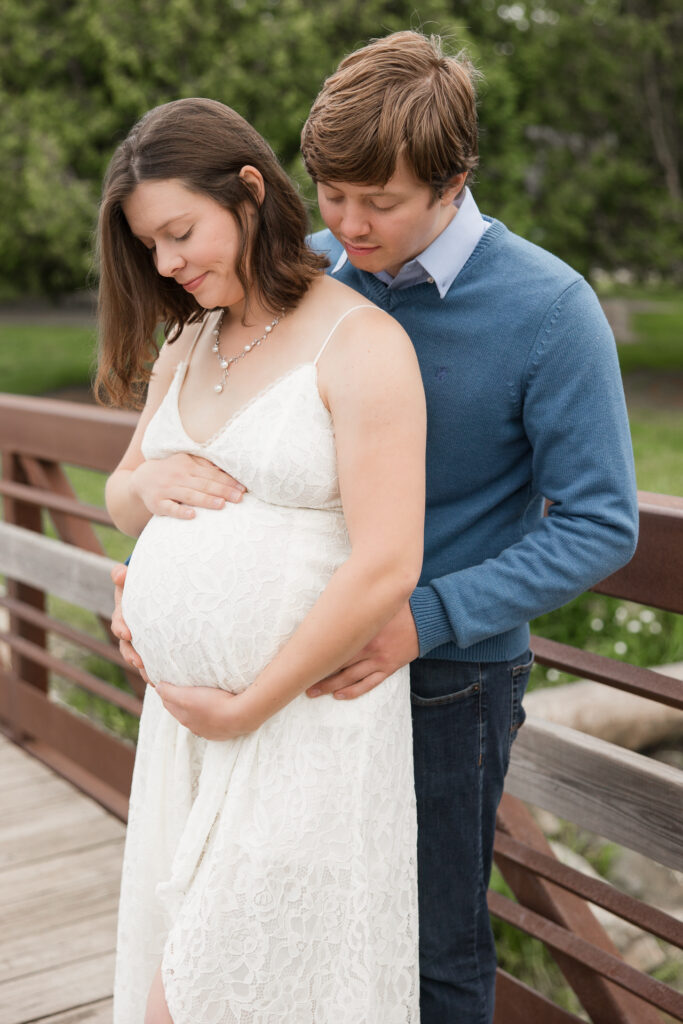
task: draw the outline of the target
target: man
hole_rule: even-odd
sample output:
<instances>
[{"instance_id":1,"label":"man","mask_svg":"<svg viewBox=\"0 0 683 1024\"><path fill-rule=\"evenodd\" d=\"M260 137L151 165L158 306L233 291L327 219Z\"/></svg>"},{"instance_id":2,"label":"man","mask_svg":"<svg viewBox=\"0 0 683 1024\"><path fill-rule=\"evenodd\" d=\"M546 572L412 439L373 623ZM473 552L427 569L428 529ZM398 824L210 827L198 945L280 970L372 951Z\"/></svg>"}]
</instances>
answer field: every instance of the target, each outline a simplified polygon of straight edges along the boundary
<instances>
[{"instance_id":1,"label":"man","mask_svg":"<svg viewBox=\"0 0 683 1024\"><path fill-rule=\"evenodd\" d=\"M338 700L357 697L410 661L417 805L422 1024L490 1024L493 1014L496 957L486 904L496 816L512 741L524 717L521 702L531 665L528 620L566 602L628 561L636 547L637 511L632 454L614 341L593 291L579 275L551 255L512 234L499 221L482 217L465 182L478 161L476 103L472 68L464 57L444 57L438 40L407 31L381 39L347 57L319 94L301 135L304 161L317 186L321 214L329 229L312 237L313 246L330 254L332 274L392 314L411 335L420 363L428 405L427 500L424 572L408 606L345 668L309 691L312 698L333 692ZM117 619L116 632L130 639Z\"/></svg>"}]
</instances>

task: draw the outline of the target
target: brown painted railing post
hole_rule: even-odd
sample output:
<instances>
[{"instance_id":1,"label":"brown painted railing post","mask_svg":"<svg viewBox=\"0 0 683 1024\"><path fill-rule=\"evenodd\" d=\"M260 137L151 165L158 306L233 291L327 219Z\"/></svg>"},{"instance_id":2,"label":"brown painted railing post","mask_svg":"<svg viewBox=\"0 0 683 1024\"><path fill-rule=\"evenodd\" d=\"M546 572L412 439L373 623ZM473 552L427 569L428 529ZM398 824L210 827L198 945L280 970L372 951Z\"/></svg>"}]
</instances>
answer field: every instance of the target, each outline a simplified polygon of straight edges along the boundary
<instances>
[{"instance_id":1,"label":"brown painted railing post","mask_svg":"<svg viewBox=\"0 0 683 1024\"><path fill-rule=\"evenodd\" d=\"M572 934L587 940L597 947L619 958L619 952L584 900L521 867L497 853L496 862L503 876L521 904L568 929ZM556 952L553 956L594 1024L662 1024L662 1017L652 1006L568 957ZM498 828L504 833L524 842L530 848L553 856L552 850L530 812L522 802L505 793L498 812ZM505 1024L505 1009L502 1005L496 1015L496 1024Z\"/></svg>"},{"instance_id":2,"label":"brown painted railing post","mask_svg":"<svg viewBox=\"0 0 683 1024\"><path fill-rule=\"evenodd\" d=\"M4 517L6 521L36 532L42 532L42 514L40 508L13 498L4 497ZM44 693L48 691L48 672L46 668L27 658L18 651L12 651L10 656L11 674L29 684ZM7 593L10 598L21 601L42 612L45 610L45 592L10 579L7 583ZM43 628L20 619L10 613L10 632L43 648L46 646L46 633ZM2 460L3 478L15 483L25 484L29 482L21 464L20 458L16 453L4 451ZM20 730L16 721L10 721L10 728L15 732L15 739L19 739ZM11 690L12 682L11 676L6 682ZM14 705L10 695L10 708Z\"/></svg>"}]
</instances>

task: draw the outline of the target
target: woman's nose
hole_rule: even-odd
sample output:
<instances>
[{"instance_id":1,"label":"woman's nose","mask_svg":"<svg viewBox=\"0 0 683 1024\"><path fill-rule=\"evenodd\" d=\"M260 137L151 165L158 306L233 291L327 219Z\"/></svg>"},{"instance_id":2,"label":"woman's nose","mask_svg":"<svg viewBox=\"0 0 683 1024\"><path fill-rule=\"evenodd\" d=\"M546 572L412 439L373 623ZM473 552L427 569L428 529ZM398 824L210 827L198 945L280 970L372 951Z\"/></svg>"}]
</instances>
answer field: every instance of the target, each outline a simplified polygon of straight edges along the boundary
<instances>
[{"instance_id":1,"label":"woman's nose","mask_svg":"<svg viewBox=\"0 0 683 1024\"><path fill-rule=\"evenodd\" d=\"M163 276L172 277L181 269L184 264L184 260L178 250L173 246L158 244L155 249L154 258L155 263L158 273Z\"/></svg>"}]
</instances>

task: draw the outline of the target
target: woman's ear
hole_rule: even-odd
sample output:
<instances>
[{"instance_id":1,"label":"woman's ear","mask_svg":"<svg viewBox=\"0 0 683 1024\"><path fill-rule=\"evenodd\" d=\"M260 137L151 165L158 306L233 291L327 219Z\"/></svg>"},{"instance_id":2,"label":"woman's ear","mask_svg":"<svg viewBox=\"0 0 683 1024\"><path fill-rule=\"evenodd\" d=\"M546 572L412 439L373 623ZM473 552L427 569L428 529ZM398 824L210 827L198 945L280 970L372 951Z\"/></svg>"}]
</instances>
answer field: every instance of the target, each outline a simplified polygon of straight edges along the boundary
<instances>
[{"instance_id":1,"label":"woman's ear","mask_svg":"<svg viewBox=\"0 0 683 1024\"><path fill-rule=\"evenodd\" d=\"M239 172L239 177L249 186L259 205L261 205L265 196L265 185L263 177L260 171L251 165L244 165Z\"/></svg>"}]
</instances>

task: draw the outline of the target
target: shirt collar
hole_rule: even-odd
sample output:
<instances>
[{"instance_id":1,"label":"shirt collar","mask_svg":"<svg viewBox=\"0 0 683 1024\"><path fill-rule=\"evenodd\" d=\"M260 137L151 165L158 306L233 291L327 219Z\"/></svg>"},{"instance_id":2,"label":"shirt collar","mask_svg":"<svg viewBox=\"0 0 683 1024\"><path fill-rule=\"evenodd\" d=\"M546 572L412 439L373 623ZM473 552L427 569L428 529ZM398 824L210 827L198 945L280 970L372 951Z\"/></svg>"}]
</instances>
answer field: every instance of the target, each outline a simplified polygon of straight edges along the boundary
<instances>
[{"instance_id":1,"label":"shirt collar","mask_svg":"<svg viewBox=\"0 0 683 1024\"><path fill-rule=\"evenodd\" d=\"M461 196L455 201L458 211L446 227L423 252L402 266L394 278L384 270L373 275L391 288L399 288L426 281L433 281L439 291L440 297L444 298L458 274L462 269L489 225L482 217L470 189L466 188ZM331 273L335 274L344 266L348 255L343 251Z\"/></svg>"}]
</instances>

